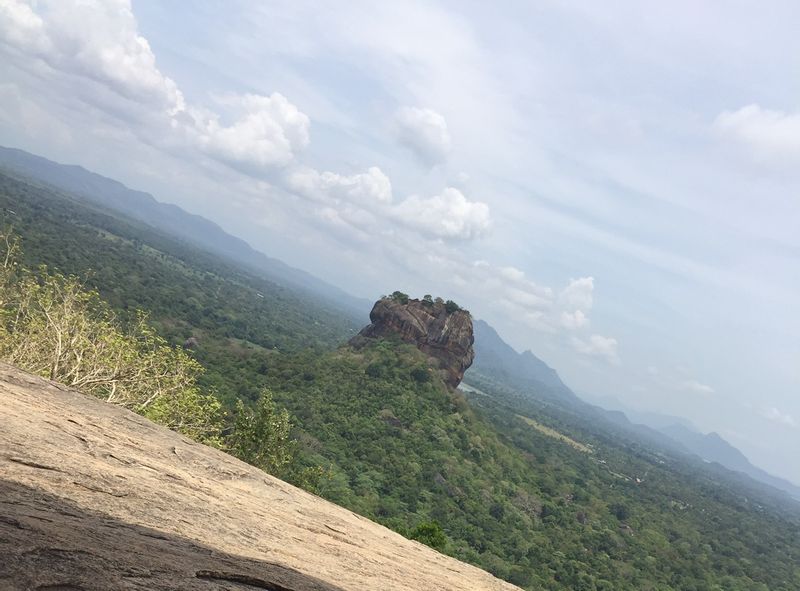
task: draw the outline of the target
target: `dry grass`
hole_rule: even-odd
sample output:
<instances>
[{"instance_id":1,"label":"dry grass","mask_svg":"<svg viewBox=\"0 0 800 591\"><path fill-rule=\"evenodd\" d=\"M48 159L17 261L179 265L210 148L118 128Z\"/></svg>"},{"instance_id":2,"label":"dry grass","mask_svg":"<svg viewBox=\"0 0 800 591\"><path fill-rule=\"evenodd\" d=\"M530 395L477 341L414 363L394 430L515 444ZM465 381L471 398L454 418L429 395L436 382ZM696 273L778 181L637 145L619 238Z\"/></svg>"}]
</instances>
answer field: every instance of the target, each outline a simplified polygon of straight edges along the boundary
<instances>
[{"instance_id":1,"label":"dry grass","mask_svg":"<svg viewBox=\"0 0 800 591\"><path fill-rule=\"evenodd\" d=\"M590 454L594 452L592 449L586 445L579 442L565 435L530 418L520 415L516 415L516 416L541 433L554 439L561 441L582 452Z\"/></svg>"}]
</instances>

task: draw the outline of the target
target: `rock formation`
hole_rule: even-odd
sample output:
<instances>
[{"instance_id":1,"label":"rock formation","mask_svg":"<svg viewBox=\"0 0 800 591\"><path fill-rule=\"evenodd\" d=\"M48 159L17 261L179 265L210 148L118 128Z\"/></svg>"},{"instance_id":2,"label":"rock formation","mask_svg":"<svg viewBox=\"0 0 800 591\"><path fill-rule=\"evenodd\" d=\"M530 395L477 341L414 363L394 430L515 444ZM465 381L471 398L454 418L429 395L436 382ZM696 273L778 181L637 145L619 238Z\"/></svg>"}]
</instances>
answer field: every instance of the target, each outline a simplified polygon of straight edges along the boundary
<instances>
[{"instance_id":1,"label":"rock formation","mask_svg":"<svg viewBox=\"0 0 800 591\"><path fill-rule=\"evenodd\" d=\"M279 591L396 591L412 589L512 591L516 588L478 569L438 553L355 514L272 477L220 451L193 442L128 411L0 364L0 591L35 590L87 591L117 589L160 591L264 590Z\"/></svg>"},{"instance_id":2,"label":"rock formation","mask_svg":"<svg viewBox=\"0 0 800 591\"><path fill-rule=\"evenodd\" d=\"M422 299L410 299L403 294L396 293L392 296L382 298L375 303L370 314L371 323L363 329L350 343L357 347L362 346L366 339L399 337L402 341L412 344L435 361L446 384L452 388L456 388L474 359L473 343L474 339L471 315L465 310L460 309L451 302L446 303L440 300Z\"/></svg>"}]
</instances>

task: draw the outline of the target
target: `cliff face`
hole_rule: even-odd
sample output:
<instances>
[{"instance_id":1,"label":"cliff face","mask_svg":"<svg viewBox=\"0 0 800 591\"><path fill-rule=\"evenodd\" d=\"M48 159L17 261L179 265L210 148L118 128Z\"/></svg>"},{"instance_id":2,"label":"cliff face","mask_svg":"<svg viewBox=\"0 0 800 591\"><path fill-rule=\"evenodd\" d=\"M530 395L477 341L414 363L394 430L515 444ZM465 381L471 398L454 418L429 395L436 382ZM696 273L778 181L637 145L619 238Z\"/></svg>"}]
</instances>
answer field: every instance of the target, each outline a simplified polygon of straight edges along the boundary
<instances>
[{"instance_id":1,"label":"cliff face","mask_svg":"<svg viewBox=\"0 0 800 591\"><path fill-rule=\"evenodd\" d=\"M277 591L398 591L412 589L507 591L518 589L472 566L463 564L342 508L296 488L215 449L200 445L126 410L83 395L0 363L0 591L34 590L97 591L120 588L132 591L240 591L262 589Z\"/></svg>"},{"instance_id":2,"label":"cliff face","mask_svg":"<svg viewBox=\"0 0 800 591\"><path fill-rule=\"evenodd\" d=\"M468 311L449 308L445 303L413 299L385 297L377 301L370 314L371 323L363 329L350 343L357 347L361 345L368 339L398 337L403 341L414 345L424 353L436 361L446 384L452 388L456 388L474 359L473 344L474 340L472 320Z\"/></svg>"}]
</instances>

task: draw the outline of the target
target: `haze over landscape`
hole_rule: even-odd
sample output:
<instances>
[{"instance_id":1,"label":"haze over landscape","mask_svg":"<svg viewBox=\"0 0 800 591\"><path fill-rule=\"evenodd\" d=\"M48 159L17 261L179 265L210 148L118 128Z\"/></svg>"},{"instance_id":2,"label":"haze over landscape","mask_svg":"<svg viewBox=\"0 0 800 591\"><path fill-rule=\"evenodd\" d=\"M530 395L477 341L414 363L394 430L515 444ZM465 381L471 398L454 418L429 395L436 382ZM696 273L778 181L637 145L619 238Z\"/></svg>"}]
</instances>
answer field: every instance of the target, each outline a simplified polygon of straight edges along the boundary
<instances>
[{"instance_id":1,"label":"haze over landscape","mask_svg":"<svg viewBox=\"0 0 800 591\"><path fill-rule=\"evenodd\" d=\"M541 3L530 7L431 2L363 3L321 7L309 2L208 2L198 7L143 1L29 3L3 0L0 4L0 143L104 174L215 221L261 251L310 272L356 296L370 299L393 290L446 294L495 327L518 350L530 349L556 369L569 387L590 399L613 399L622 407L686 417L702 430L718 432L764 469L800 484L800 314L800 231L800 113L797 109L800 10L795 3L772 2L769 8L722 3L671 3L656 9L628 1L587 8L585 3Z\"/></svg>"}]
</instances>

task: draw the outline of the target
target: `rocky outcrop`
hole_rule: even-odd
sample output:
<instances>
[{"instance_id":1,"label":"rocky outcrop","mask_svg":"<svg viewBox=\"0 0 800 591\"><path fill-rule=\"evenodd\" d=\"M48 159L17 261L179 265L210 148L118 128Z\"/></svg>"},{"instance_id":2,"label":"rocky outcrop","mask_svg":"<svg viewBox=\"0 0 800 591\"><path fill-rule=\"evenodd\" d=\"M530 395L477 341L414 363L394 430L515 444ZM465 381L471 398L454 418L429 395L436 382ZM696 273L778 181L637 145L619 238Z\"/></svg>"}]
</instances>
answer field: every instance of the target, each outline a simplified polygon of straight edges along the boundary
<instances>
[{"instance_id":1,"label":"rocky outcrop","mask_svg":"<svg viewBox=\"0 0 800 591\"><path fill-rule=\"evenodd\" d=\"M403 341L414 345L433 360L439 369L446 384L452 388L456 388L474 359L473 345L474 341L472 318L468 311L459 308L451 302L427 299L411 299L401 295L382 298L375 303L370 314L371 323L363 329L350 343L357 347L361 346L369 339L398 337Z\"/></svg>"},{"instance_id":2,"label":"rocky outcrop","mask_svg":"<svg viewBox=\"0 0 800 591\"><path fill-rule=\"evenodd\" d=\"M512 591L516 588L478 569L445 556L355 514L272 477L220 451L193 442L128 411L0 364L0 591L33 590L84 591L118 589L160 591L264 590L281 591L396 591L412 589Z\"/></svg>"}]
</instances>

